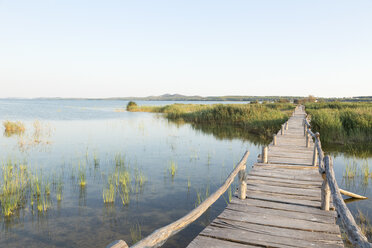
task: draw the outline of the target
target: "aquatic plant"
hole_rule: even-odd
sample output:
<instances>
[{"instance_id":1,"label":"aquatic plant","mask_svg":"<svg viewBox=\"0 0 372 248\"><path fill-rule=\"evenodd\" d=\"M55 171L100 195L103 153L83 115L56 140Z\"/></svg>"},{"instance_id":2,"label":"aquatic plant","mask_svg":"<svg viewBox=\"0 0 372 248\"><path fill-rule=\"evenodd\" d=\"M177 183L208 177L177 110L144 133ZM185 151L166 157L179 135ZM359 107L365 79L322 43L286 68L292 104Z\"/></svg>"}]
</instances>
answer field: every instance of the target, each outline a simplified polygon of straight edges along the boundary
<instances>
[{"instance_id":1,"label":"aquatic plant","mask_svg":"<svg viewBox=\"0 0 372 248\"><path fill-rule=\"evenodd\" d=\"M24 133L25 129L25 127L23 123L19 121L13 122L8 120L3 122L3 125L5 129L5 134L6 136L10 136L14 134L20 134Z\"/></svg>"},{"instance_id":2,"label":"aquatic plant","mask_svg":"<svg viewBox=\"0 0 372 248\"><path fill-rule=\"evenodd\" d=\"M209 197L209 185L208 185L205 190L205 191L204 195L202 190L197 190L196 193L196 200L194 206L195 204L195 207L199 206L205 199Z\"/></svg>"},{"instance_id":3,"label":"aquatic plant","mask_svg":"<svg viewBox=\"0 0 372 248\"><path fill-rule=\"evenodd\" d=\"M80 166L80 161L79 164L79 184L81 187L85 187L86 185L86 171L85 166Z\"/></svg>"},{"instance_id":4,"label":"aquatic plant","mask_svg":"<svg viewBox=\"0 0 372 248\"><path fill-rule=\"evenodd\" d=\"M60 178L56 186L56 197L57 201L61 201L63 198L62 193L63 195L63 183L61 178Z\"/></svg>"},{"instance_id":5,"label":"aquatic plant","mask_svg":"<svg viewBox=\"0 0 372 248\"><path fill-rule=\"evenodd\" d=\"M94 168L98 168L99 166L100 161L99 158L98 158L96 153L94 151L93 158Z\"/></svg>"},{"instance_id":6,"label":"aquatic plant","mask_svg":"<svg viewBox=\"0 0 372 248\"><path fill-rule=\"evenodd\" d=\"M135 168L134 171L134 180L136 193L138 193L142 188L147 179L143 173L139 168Z\"/></svg>"},{"instance_id":7,"label":"aquatic plant","mask_svg":"<svg viewBox=\"0 0 372 248\"><path fill-rule=\"evenodd\" d=\"M141 240L142 236L141 231L141 227L139 223L135 223L137 224L131 226L130 229L130 235L132 240L132 244L133 244Z\"/></svg>"},{"instance_id":8,"label":"aquatic plant","mask_svg":"<svg viewBox=\"0 0 372 248\"><path fill-rule=\"evenodd\" d=\"M347 163L345 167L345 170L343 176L345 178L350 179L354 178L357 174L357 165L355 161L351 162L353 163L349 162Z\"/></svg>"},{"instance_id":9,"label":"aquatic plant","mask_svg":"<svg viewBox=\"0 0 372 248\"><path fill-rule=\"evenodd\" d=\"M0 198L2 213L5 216L9 216L13 214L18 209L24 206L26 197L27 191L29 187L29 173L25 164L20 164L9 160L2 166L1 175Z\"/></svg>"},{"instance_id":10,"label":"aquatic plant","mask_svg":"<svg viewBox=\"0 0 372 248\"><path fill-rule=\"evenodd\" d=\"M116 188L113 182L111 181L108 182L108 187L104 188L103 191L103 199L104 203L114 203L115 201L116 192Z\"/></svg>"},{"instance_id":11,"label":"aquatic plant","mask_svg":"<svg viewBox=\"0 0 372 248\"><path fill-rule=\"evenodd\" d=\"M176 162L172 160L171 162L170 160L170 165L168 169L169 172L172 177L172 179L175 175L177 170L177 166Z\"/></svg>"}]
</instances>

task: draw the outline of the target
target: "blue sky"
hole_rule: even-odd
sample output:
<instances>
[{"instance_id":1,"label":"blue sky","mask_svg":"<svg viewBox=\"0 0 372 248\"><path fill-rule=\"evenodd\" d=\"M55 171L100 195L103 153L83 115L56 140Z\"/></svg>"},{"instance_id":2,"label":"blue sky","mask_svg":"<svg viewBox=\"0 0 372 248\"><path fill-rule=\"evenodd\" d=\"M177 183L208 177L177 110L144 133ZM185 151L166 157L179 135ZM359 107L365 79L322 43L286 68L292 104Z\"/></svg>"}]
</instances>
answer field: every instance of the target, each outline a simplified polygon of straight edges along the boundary
<instances>
[{"instance_id":1,"label":"blue sky","mask_svg":"<svg viewBox=\"0 0 372 248\"><path fill-rule=\"evenodd\" d=\"M297 0L287 1L246 0L212 1L153 1L90 1L48 0L42 1L0 0L0 97L98 97L158 95L166 93L177 93L189 95L280 95L350 96L372 95L372 1L301 1Z\"/></svg>"}]
</instances>

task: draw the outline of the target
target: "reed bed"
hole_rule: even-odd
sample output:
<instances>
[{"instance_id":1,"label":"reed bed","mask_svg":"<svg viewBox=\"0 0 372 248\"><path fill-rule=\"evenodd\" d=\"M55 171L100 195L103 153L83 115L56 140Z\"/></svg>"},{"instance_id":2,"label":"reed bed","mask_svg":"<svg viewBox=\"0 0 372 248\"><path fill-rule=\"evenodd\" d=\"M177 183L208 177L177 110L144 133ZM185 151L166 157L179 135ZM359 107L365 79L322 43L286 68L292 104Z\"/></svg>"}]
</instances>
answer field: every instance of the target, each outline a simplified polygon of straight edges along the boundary
<instances>
[{"instance_id":1,"label":"reed bed","mask_svg":"<svg viewBox=\"0 0 372 248\"><path fill-rule=\"evenodd\" d=\"M372 141L372 102L358 102L354 103L338 102L330 102L328 103L309 103L305 104L306 110L311 117L312 128L321 134L321 140L326 143L333 144L351 145L355 144L357 145L362 144L369 145Z\"/></svg>"},{"instance_id":2,"label":"reed bed","mask_svg":"<svg viewBox=\"0 0 372 248\"><path fill-rule=\"evenodd\" d=\"M188 122L194 124L223 125L232 125L245 128L243 130L259 134L271 135L279 130L282 123L283 123L287 120L295 105L288 103L269 103L265 104L215 104L211 105L195 104L175 104L163 106L137 106L129 108L129 111L138 112L146 112L161 113L165 114L165 117L171 120Z\"/></svg>"}]
</instances>

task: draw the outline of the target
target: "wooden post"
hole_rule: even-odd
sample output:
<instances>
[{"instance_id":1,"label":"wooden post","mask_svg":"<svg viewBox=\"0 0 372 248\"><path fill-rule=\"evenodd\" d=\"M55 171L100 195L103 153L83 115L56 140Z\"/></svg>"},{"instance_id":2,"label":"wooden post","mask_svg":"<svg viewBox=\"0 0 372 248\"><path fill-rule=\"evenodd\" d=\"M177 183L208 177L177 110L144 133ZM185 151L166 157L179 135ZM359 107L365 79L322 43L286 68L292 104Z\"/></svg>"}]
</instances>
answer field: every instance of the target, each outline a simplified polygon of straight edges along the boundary
<instances>
[{"instance_id":1,"label":"wooden post","mask_svg":"<svg viewBox=\"0 0 372 248\"><path fill-rule=\"evenodd\" d=\"M307 133L306 138L306 148L309 148L310 146L310 135L311 134Z\"/></svg>"},{"instance_id":2,"label":"wooden post","mask_svg":"<svg viewBox=\"0 0 372 248\"><path fill-rule=\"evenodd\" d=\"M289 126L288 121L286 123L285 130L288 130Z\"/></svg>"},{"instance_id":3,"label":"wooden post","mask_svg":"<svg viewBox=\"0 0 372 248\"><path fill-rule=\"evenodd\" d=\"M273 136L273 145L275 146L277 143L277 138L275 133Z\"/></svg>"},{"instance_id":4,"label":"wooden post","mask_svg":"<svg viewBox=\"0 0 372 248\"><path fill-rule=\"evenodd\" d=\"M304 121L304 136L306 136L306 130L307 126L305 120Z\"/></svg>"},{"instance_id":5,"label":"wooden post","mask_svg":"<svg viewBox=\"0 0 372 248\"><path fill-rule=\"evenodd\" d=\"M317 146L319 139L320 135L318 131L315 135L316 135L315 141L313 154L313 158L312 165L315 166L317 165L318 153Z\"/></svg>"},{"instance_id":6,"label":"wooden post","mask_svg":"<svg viewBox=\"0 0 372 248\"><path fill-rule=\"evenodd\" d=\"M239 199L243 199L242 200L246 198L246 190L247 186L246 179L246 175L245 168L246 170L246 165L245 165L241 168L243 169L239 171L239 178L240 182L239 189Z\"/></svg>"},{"instance_id":7,"label":"wooden post","mask_svg":"<svg viewBox=\"0 0 372 248\"><path fill-rule=\"evenodd\" d=\"M330 188L327 180L326 175L325 173L322 174L323 180L321 191L321 209L327 211L329 211L330 207L330 196L331 196L330 192Z\"/></svg>"},{"instance_id":8,"label":"wooden post","mask_svg":"<svg viewBox=\"0 0 372 248\"><path fill-rule=\"evenodd\" d=\"M281 135L284 135L284 123L281 127Z\"/></svg>"},{"instance_id":9,"label":"wooden post","mask_svg":"<svg viewBox=\"0 0 372 248\"><path fill-rule=\"evenodd\" d=\"M262 149L262 163L267 163L268 161L268 147L266 146L265 145Z\"/></svg>"},{"instance_id":10,"label":"wooden post","mask_svg":"<svg viewBox=\"0 0 372 248\"><path fill-rule=\"evenodd\" d=\"M317 141L315 141L313 155L313 159L312 164L313 166L317 166L317 159L318 155L317 148L316 143L317 145Z\"/></svg>"}]
</instances>

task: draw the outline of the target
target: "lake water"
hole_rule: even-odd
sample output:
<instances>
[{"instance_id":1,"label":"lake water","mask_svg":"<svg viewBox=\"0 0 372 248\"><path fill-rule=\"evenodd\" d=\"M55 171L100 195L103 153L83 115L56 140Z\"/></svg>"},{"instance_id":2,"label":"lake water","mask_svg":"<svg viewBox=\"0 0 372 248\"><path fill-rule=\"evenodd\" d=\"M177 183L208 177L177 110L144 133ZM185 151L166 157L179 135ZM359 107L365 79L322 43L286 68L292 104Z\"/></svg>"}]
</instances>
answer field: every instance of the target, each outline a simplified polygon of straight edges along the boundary
<instances>
[{"instance_id":1,"label":"lake water","mask_svg":"<svg viewBox=\"0 0 372 248\"><path fill-rule=\"evenodd\" d=\"M32 205L28 197L22 208L9 217L1 216L0 247L104 247L114 240L123 239L130 245L138 236L145 237L156 229L172 222L186 214L196 206L199 198L204 198L217 189L240 159L246 150L250 151L247 169L255 162L264 142L254 136L241 134L243 130L231 128L203 127L170 122L160 115L148 113L130 113L123 111L128 101L94 100L38 100L4 99L0 101L0 120L23 121L27 130L21 135L6 135L1 124L0 149L1 168L10 160L27 165L28 171L33 175L38 175L44 188L50 186L50 194L45 194L45 200L48 204L48 211L37 211L36 202ZM229 197L227 192L202 217L168 241L163 247L184 247L210 222L225 208ZM350 181L343 178L345 165L371 163L371 158L350 158L340 152L335 159L335 170L338 182L342 188L371 197L371 179L364 180L359 176ZM120 193L115 194L115 203L104 203L103 194L118 169L118 164L129 173L130 183L127 202L123 204ZM371 206L371 200L365 200L347 204L354 213L360 208L367 216ZM138 104L155 105L172 103L173 102L138 102ZM62 201L56 198L58 188L62 190ZM138 175L146 179L139 187ZM83 174L87 185L79 185ZM170 169L173 164L176 169L173 177ZM201 102L207 104L217 102Z\"/></svg>"}]
</instances>

